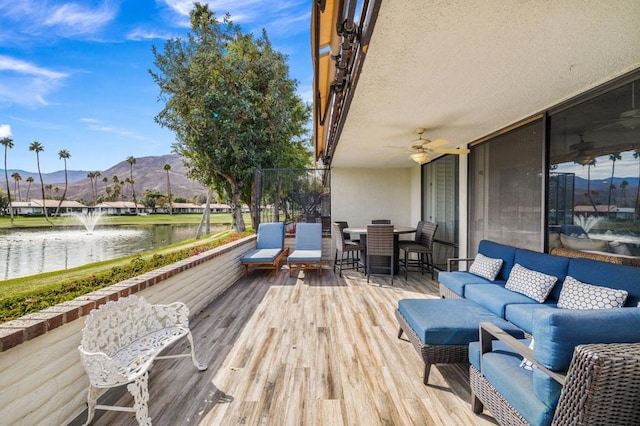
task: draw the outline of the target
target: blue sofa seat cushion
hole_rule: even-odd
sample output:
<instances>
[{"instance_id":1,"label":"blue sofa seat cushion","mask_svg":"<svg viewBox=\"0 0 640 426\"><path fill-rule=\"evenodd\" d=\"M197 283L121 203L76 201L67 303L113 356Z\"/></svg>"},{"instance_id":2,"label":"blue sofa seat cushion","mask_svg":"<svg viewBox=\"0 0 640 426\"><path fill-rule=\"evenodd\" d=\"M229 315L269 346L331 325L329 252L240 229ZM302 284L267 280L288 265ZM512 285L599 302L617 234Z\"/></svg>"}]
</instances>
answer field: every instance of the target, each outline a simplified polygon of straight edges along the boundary
<instances>
[{"instance_id":1,"label":"blue sofa seat cushion","mask_svg":"<svg viewBox=\"0 0 640 426\"><path fill-rule=\"evenodd\" d=\"M500 284L504 286L505 281L491 281L485 278L467 272L459 271L455 271L451 272L440 272L438 275L438 282L460 296L465 297L464 289L467 284Z\"/></svg>"},{"instance_id":2,"label":"blue sofa seat cushion","mask_svg":"<svg viewBox=\"0 0 640 426\"><path fill-rule=\"evenodd\" d=\"M582 282L589 284L614 288L628 291L628 296L624 306L632 306L636 307L640 299L640 268L626 265L621 265L581 258L571 258L569 264L568 271L568 275Z\"/></svg>"},{"instance_id":3,"label":"blue sofa seat cushion","mask_svg":"<svg viewBox=\"0 0 640 426\"><path fill-rule=\"evenodd\" d=\"M258 263L273 262L276 258L282 251L281 249L256 249L247 253L241 257L241 262L246 263Z\"/></svg>"},{"instance_id":4,"label":"blue sofa seat cushion","mask_svg":"<svg viewBox=\"0 0 640 426\"><path fill-rule=\"evenodd\" d=\"M536 393L534 389L534 373L519 367L522 357L514 352L506 351L484 353L482 364L482 374L511 405L529 424L537 426L551 424L558 398L551 398L548 404L536 397Z\"/></svg>"},{"instance_id":5,"label":"blue sofa seat cushion","mask_svg":"<svg viewBox=\"0 0 640 426\"><path fill-rule=\"evenodd\" d=\"M485 321L491 322L517 338L523 337L522 331L518 328L469 300L463 299L403 299L398 302L398 310L424 345L465 345L470 342L479 340L479 323Z\"/></svg>"},{"instance_id":6,"label":"blue sofa seat cushion","mask_svg":"<svg viewBox=\"0 0 640 426\"><path fill-rule=\"evenodd\" d=\"M505 318L505 309L507 305L514 304L539 304L538 302L523 294L508 290L501 285L493 284L468 284L465 288L465 298L475 302L501 318Z\"/></svg>"},{"instance_id":7,"label":"blue sofa seat cushion","mask_svg":"<svg viewBox=\"0 0 640 426\"><path fill-rule=\"evenodd\" d=\"M557 309L557 304L550 302L546 302L542 304L510 304L505 307L505 319L519 327L530 334L532 333L533 327L533 318L542 310Z\"/></svg>"}]
</instances>

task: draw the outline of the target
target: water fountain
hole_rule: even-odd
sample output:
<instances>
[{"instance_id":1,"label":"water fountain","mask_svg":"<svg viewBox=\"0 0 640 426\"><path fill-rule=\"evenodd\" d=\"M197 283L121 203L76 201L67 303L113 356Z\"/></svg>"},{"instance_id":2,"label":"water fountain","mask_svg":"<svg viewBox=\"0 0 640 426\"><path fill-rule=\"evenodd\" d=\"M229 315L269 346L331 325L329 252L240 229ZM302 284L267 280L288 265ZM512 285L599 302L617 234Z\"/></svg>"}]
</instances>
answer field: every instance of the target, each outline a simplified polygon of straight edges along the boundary
<instances>
[{"instance_id":1,"label":"water fountain","mask_svg":"<svg viewBox=\"0 0 640 426\"><path fill-rule=\"evenodd\" d=\"M72 213L72 216L76 218L85 228L88 234L92 234L102 215L102 212L86 212L84 213Z\"/></svg>"}]
</instances>

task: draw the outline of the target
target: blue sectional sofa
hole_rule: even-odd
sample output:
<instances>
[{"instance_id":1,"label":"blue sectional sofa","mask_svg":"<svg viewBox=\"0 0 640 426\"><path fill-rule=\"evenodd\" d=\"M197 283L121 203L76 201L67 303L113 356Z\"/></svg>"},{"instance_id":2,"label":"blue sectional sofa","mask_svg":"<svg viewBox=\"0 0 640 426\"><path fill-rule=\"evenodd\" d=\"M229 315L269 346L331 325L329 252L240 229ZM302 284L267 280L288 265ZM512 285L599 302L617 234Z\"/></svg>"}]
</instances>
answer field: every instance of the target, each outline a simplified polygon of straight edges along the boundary
<instances>
[{"instance_id":1,"label":"blue sectional sofa","mask_svg":"<svg viewBox=\"0 0 640 426\"><path fill-rule=\"evenodd\" d=\"M490 259L502 259L502 265L495 279L491 280L466 271L439 272L440 294L444 299L464 299L465 304L457 308L447 300L440 301L447 304L451 319L463 314L455 309L480 309L485 313L478 317L484 328L484 341L469 341L468 349L474 412L480 412L485 405L501 423L544 425L551 424L575 350L579 345L620 343L635 344L640 343L640 268L580 258L569 258L526 250L485 240L479 243L478 253ZM623 306L609 309L595 309L591 306L570 309L567 303L573 280L592 285L627 291L627 296ZM557 278L547 297L541 301L505 287L512 271L523 268ZM413 313L407 310L405 301L400 300L397 315L402 329L419 328L413 320L420 308L413 303ZM407 332L413 344L425 348L426 342L415 340L428 333L421 329ZM529 339L521 339L511 330L513 326L523 331ZM590 300L592 296L588 288L585 293L576 292L578 298L583 297ZM558 304L564 285L567 284L562 309ZM485 321L489 311L497 320ZM505 334L500 321L510 325ZM524 368L523 358L527 358L529 366ZM439 324L449 321L441 318ZM576 308L583 303L578 299ZM424 302L425 307L434 300ZM531 338L535 341L530 349ZM452 324L459 321L452 319Z\"/></svg>"}]
</instances>

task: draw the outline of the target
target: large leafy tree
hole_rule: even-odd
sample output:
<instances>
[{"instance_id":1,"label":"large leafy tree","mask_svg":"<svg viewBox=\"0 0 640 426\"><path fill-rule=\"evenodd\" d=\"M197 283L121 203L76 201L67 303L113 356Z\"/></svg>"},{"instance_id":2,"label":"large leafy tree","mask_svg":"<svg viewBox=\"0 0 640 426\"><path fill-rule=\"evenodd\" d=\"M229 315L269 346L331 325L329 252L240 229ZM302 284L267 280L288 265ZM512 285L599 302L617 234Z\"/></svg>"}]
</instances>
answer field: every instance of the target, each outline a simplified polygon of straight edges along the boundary
<instances>
[{"instance_id":1,"label":"large leafy tree","mask_svg":"<svg viewBox=\"0 0 640 426\"><path fill-rule=\"evenodd\" d=\"M0 139L0 144L4 145L4 167L6 183L7 194L7 198L9 209L11 221L12 225L14 220L13 209L11 206L11 198L9 185L9 181L7 167L7 149L13 148L14 144L12 139L8 137L3 137L5 138Z\"/></svg>"},{"instance_id":2,"label":"large leafy tree","mask_svg":"<svg viewBox=\"0 0 640 426\"><path fill-rule=\"evenodd\" d=\"M310 163L306 125L309 117L309 109L295 93L297 82L289 78L285 55L274 50L265 32L259 37L243 33L227 16L221 22L207 6L196 3L191 13L191 31L186 40L174 39L166 41L163 52L153 49L157 71L150 71L161 92L165 107L155 118L158 123L173 130L177 136L174 151L182 155L191 177L220 193L228 193L231 202L235 227L239 231L246 229L240 208L244 202L253 210L252 190L255 170L260 168L303 167Z\"/></svg>"}]
</instances>

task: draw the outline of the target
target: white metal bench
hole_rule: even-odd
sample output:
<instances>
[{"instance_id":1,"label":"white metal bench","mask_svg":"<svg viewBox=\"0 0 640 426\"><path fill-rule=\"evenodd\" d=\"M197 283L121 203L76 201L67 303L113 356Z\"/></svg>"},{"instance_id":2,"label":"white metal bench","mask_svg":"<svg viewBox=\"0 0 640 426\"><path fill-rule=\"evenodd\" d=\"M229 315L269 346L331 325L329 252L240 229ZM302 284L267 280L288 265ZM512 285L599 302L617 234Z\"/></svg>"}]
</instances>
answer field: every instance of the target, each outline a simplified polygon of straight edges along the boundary
<instances>
[{"instance_id":1,"label":"white metal bench","mask_svg":"<svg viewBox=\"0 0 640 426\"><path fill-rule=\"evenodd\" d=\"M88 414L87 425L91 422L96 409L135 412L139 425L151 425L151 419L148 415L148 372L154 360L190 356L196 368L201 371L206 370L207 366L198 362L195 357L193 340L188 321L188 307L179 301L168 305L151 305L141 296L130 296L116 301L111 301L90 313L86 320L79 349L83 365L89 377L88 404ZM128 383L127 389L133 395L134 403L133 407L98 405L97 400L99 389L120 386ZM190 353L175 355L158 356L166 347L186 336L189 341Z\"/></svg>"}]
</instances>

